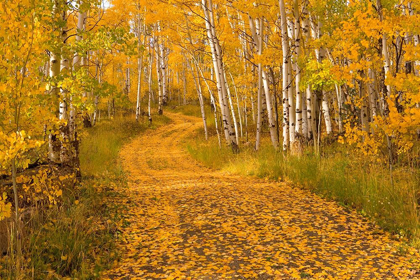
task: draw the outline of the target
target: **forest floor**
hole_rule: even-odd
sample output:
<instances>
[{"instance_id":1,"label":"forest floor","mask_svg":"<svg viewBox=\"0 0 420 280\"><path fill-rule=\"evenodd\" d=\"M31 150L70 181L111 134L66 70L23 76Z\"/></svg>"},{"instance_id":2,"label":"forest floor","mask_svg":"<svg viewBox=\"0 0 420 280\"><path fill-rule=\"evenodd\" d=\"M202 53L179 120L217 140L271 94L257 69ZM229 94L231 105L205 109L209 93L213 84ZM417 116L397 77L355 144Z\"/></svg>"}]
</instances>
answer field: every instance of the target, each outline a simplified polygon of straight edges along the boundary
<instances>
[{"instance_id":1,"label":"forest floor","mask_svg":"<svg viewBox=\"0 0 420 280\"><path fill-rule=\"evenodd\" d=\"M106 272L103 278L112 279L357 279L420 279L420 256L418 251L401 242L368 221L356 212L342 207L335 202L326 200L308 191L283 183L231 174L206 168L191 158L184 144L202 124L201 119L180 114L168 113L171 123L154 130L148 130L123 148L120 154L121 163L128 174L128 188L121 189L126 198L110 199L112 203L126 206L118 247L122 257L112 270Z\"/></svg>"}]
</instances>

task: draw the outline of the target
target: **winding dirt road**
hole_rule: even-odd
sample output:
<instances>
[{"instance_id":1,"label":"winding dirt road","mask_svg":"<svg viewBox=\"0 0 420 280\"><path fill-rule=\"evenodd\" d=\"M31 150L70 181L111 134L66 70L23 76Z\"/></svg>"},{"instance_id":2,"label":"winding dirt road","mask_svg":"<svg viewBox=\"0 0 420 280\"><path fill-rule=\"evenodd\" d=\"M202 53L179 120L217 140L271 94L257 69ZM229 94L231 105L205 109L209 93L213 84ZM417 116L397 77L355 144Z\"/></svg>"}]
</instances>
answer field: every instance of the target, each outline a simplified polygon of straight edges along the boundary
<instances>
[{"instance_id":1,"label":"winding dirt road","mask_svg":"<svg viewBox=\"0 0 420 280\"><path fill-rule=\"evenodd\" d=\"M355 279L419 279L419 255L417 251L390 239L389 235L366 221L360 216L339 206L334 202L327 201L307 191L284 184L249 177L237 176L205 168L190 157L185 149L185 142L202 124L200 119L177 114L167 114L173 120L170 124L155 130L149 130L124 147L120 155L125 170L129 175L129 188L120 191L127 192L127 200L122 200L117 203L127 204L129 209L124 214L128 222L122 230L122 238L118 246L122 253L122 260L103 278L114 279Z\"/></svg>"}]
</instances>

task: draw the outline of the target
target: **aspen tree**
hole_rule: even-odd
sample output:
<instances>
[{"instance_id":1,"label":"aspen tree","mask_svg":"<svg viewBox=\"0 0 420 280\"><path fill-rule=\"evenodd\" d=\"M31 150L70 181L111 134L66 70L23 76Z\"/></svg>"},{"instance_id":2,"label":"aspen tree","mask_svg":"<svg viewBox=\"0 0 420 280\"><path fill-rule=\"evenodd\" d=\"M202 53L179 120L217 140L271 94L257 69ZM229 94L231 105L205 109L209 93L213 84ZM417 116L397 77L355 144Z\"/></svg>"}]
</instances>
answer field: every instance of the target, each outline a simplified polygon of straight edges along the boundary
<instances>
[{"instance_id":1,"label":"aspen tree","mask_svg":"<svg viewBox=\"0 0 420 280\"><path fill-rule=\"evenodd\" d=\"M138 63L138 73L137 88L136 109L136 121L138 121L140 117L141 113L141 79L143 68L143 53L142 46L146 45L145 44L146 36L145 32L146 28L144 25L143 30L142 29L143 24L140 13L140 4L135 5L137 6L137 39ZM141 42L141 32L144 31L143 42Z\"/></svg>"},{"instance_id":2,"label":"aspen tree","mask_svg":"<svg viewBox=\"0 0 420 280\"><path fill-rule=\"evenodd\" d=\"M289 96L288 94L291 80L289 80L290 75L289 74L290 69L289 64L289 42L287 28L287 21L284 0L279 0L280 13L281 21L282 49L283 56L282 59L282 94L283 116L283 150L286 151L290 145L289 130Z\"/></svg>"}]
</instances>

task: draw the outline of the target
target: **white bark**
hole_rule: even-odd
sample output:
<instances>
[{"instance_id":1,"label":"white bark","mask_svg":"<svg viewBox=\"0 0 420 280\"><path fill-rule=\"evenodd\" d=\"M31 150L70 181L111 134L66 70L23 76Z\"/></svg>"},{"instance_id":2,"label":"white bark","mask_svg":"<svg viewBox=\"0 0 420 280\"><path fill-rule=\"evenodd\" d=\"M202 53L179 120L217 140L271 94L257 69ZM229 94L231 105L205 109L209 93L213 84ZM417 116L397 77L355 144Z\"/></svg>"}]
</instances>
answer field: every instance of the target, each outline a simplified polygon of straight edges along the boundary
<instances>
[{"instance_id":1,"label":"white bark","mask_svg":"<svg viewBox=\"0 0 420 280\"><path fill-rule=\"evenodd\" d=\"M226 88L229 104L229 106L231 111L231 115L232 115L235 132L236 139L236 143L239 143L239 138L238 127L236 118L236 114L234 109L234 105L232 100L230 88L226 77L226 72L224 72L224 79L226 84Z\"/></svg>"},{"instance_id":2,"label":"white bark","mask_svg":"<svg viewBox=\"0 0 420 280\"><path fill-rule=\"evenodd\" d=\"M316 130L315 118L313 117L315 113L314 108L314 103L312 99L312 93L311 86L309 85L306 90L306 97L307 117L307 125L308 129L307 132L307 136L308 140L310 140L314 138L314 136L313 131Z\"/></svg>"},{"instance_id":3,"label":"white bark","mask_svg":"<svg viewBox=\"0 0 420 280\"><path fill-rule=\"evenodd\" d=\"M324 117L326 128L326 130L327 134L331 134L332 130L332 125L330 113L329 108L328 97L326 92L324 91L322 91L323 98L322 99L322 112Z\"/></svg>"},{"instance_id":4,"label":"white bark","mask_svg":"<svg viewBox=\"0 0 420 280\"><path fill-rule=\"evenodd\" d=\"M243 137L243 129L242 116L241 112L239 99L237 87L233 78L232 74L230 72L230 76L232 81L233 87L234 85L236 100L237 104L238 118L239 118L240 130L241 137Z\"/></svg>"},{"instance_id":5,"label":"white bark","mask_svg":"<svg viewBox=\"0 0 420 280\"><path fill-rule=\"evenodd\" d=\"M287 21L284 0L279 0L280 11L281 23L282 45L282 50L283 54L282 61L283 59L282 66L282 93L283 115L283 151L287 150L289 146L289 103L288 97L289 85L289 44L287 28Z\"/></svg>"},{"instance_id":6,"label":"white bark","mask_svg":"<svg viewBox=\"0 0 420 280\"><path fill-rule=\"evenodd\" d=\"M163 91L162 74L161 61L160 50L159 39L156 35L154 43L155 44L156 64L156 68L158 84L158 114L162 115L163 113Z\"/></svg>"},{"instance_id":7,"label":"white bark","mask_svg":"<svg viewBox=\"0 0 420 280\"><path fill-rule=\"evenodd\" d=\"M294 3L294 13L295 17L294 30L295 57L294 61L296 73L295 81L296 91L296 123L295 132L298 134L302 134L302 126L303 118L302 113L303 109L302 102L302 92L300 91L301 71L298 61L300 57L301 53L300 40L300 18L298 2L299 1L295 0Z\"/></svg>"},{"instance_id":8,"label":"white bark","mask_svg":"<svg viewBox=\"0 0 420 280\"><path fill-rule=\"evenodd\" d=\"M204 103L200 81L198 74L198 66L196 66L197 71L194 74L194 70L192 66L193 65L190 65L192 77L193 77L194 84L195 84L198 96L201 112L203 122L205 137L206 140L208 140L208 135L206 117L205 112Z\"/></svg>"},{"instance_id":9,"label":"white bark","mask_svg":"<svg viewBox=\"0 0 420 280\"><path fill-rule=\"evenodd\" d=\"M148 115L149 123L152 123L151 109L152 93L152 85L153 67L153 59L152 48L150 48L149 51L149 67L148 74L149 72L148 79Z\"/></svg>"},{"instance_id":10,"label":"white bark","mask_svg":"<svg viewBox=\"0 0 420 280\"><path fill-rule=\"evenodd\" d=\"M138 16L138 21L137 26L138 28L137 35L138 53L139 51L138 58L138 75L137 88L136 109L136 121L138 121L140 117L141 113L141 79L143 67L143 53L141 49L141 44L142 46L141 39L141 20L140 15L136 15ZM145 44L146 36L144 36L143 42L143 46Z\"/></svg>"}]
</instances>

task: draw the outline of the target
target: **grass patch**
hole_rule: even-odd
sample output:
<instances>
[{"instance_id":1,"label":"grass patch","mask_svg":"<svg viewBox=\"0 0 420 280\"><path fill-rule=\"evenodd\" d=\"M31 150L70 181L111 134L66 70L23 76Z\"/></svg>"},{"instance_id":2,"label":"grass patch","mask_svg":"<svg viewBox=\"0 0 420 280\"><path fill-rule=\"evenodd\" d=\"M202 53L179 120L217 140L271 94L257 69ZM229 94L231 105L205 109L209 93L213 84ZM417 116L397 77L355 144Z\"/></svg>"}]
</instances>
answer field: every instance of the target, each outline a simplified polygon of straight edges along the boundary
<instances>
[{"instance_id":1,"label":"grass patch","mask_svg":"<svg viewBox=\"0 0 420 280\"><path fill-rule=\"evenodd\" d=\"M286 181L311 190L323 197L335 200L344 206L356 209L363 214L370 217L384 228L403 237L409 237L417 248L420 244L420 223L418 198L420 193L420 170L414 168L402 167L397 168L394 173L394 184L391 184L389 171L386 165L368 160L343 145L335 144L325 147L322 156L315 155L310 149L301 157L286 155L273 149L268 139L264 139L259 151L255 153L253 145L242 146L240 154L233 154L229 147L225 146L219 149L217 141L213 136L207 143L204 139L201 132L197 132L197 136L187 144L188 151L194 158L210 168L220 169L234 173L269 178L280 181Z\"/></svg>"}]
</instances>

